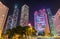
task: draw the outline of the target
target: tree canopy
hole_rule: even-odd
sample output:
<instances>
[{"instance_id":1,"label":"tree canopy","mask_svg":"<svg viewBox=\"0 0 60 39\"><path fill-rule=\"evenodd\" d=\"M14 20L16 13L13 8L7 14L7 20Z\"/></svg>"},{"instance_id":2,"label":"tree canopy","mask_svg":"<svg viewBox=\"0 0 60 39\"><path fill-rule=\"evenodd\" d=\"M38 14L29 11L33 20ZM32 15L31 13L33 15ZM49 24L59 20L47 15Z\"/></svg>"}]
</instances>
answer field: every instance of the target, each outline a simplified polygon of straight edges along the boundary
<instances>
[{"instance_id":1,"label":"tree canopy","mask_svg":"<svg viewBox=\"0 0 60 39\"><path fill-rule=\"evenodd\" d=\"M23 27L19 26L14 27L16 28L9 29L6 31L6 35L7 33L9 37L12 37L16 34L18 34L22 36L24 35L28 36L26 35L31 35L36 33L36 31L33 27L25 26Z\"/></svg>"}]
</instances>

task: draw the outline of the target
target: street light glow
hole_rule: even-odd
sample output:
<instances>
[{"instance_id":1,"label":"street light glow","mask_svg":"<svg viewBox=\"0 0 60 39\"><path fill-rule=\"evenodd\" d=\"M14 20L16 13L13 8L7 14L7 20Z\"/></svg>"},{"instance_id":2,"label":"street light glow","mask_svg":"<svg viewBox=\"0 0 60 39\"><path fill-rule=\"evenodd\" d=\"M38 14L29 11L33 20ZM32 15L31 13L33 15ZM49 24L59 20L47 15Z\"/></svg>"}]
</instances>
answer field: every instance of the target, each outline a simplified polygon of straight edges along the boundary
<instances>
[{"instance_id":1,"label":"street light glow","mask_svg":"<svg viewBox=\"0 0 60 39\"><path fill-rule=\"evenodd\" d=\"M32 27L31 23L29 23L28 26L31 27Z\"/></svg>"},{"instance_id":2,"label":"street light glow","mask_svg":"<svg viewBox=\"0 0 60 39\"><path fill-rule=\"evenodd\" d=\"M28 25L31 26L30 22Z\"/></svg>"}]
</instances>

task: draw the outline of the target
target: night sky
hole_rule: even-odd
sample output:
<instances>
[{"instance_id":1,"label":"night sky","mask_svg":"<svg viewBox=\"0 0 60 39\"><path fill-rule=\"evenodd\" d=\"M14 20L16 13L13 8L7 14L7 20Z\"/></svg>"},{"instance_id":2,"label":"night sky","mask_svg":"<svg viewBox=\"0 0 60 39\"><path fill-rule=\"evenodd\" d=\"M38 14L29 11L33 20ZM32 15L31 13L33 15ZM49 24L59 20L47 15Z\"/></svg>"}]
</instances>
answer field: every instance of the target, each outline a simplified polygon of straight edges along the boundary
<instances>
[{"instance_id":1,"label":"night sky","mask_svg":"<svg viewBox=\"0 0 60 39\"><path fill-rule=\"evenodd\" d=\"M21 7L25 4L27 4L29 6L29 10L30 10L29 12L30 16L29 14L30 20L30 24L31 22L33 26L33 24L34 20L33 22L34 18L33 20L34 16L34 11L45 8L51 8L53 16L60 7L60 0L1 0L8 8L9 6L9 14L8 15L12 14L14 9L14 4L18 3L17 4L19 5L20 9L20 14L21 12Z\"/></svg>"}]
</instances>

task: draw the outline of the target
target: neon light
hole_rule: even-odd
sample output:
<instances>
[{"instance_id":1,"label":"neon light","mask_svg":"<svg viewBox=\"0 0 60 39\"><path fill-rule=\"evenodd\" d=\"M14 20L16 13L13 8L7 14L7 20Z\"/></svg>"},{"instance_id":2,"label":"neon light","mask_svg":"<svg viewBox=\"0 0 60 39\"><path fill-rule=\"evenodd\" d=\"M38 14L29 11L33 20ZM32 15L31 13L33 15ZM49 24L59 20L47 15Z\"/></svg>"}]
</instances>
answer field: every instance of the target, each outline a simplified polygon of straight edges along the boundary
<instances>
[{"instance_id":1,"label":"neon light","mask_svg":"<svg viewBox=\"0 0 60 39\"><path fill-rule=\"evenodd\" d=\"M45 18L42 13L44 11L40 10L38 11L40 12L35 12L36 16L35 14L35 27L37 31L37 32L42 31L44 31L44 28L42 28L43 25L43 27L47 24L45 22ZM36 15L36 13L37 13L37 14Z\"/></svg>"}]
</instances>

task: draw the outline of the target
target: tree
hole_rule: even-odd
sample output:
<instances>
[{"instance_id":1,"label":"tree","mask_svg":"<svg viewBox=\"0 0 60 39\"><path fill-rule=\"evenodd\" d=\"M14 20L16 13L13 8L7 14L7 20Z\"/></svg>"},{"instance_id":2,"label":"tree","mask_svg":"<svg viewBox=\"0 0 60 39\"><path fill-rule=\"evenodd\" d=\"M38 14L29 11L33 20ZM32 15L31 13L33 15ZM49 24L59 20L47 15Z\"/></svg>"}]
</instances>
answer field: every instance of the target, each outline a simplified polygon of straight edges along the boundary
<instances>
[{"instance_id":1,"label":"tree","mask_svg":"<svg viewBox=\"0 0 60 39\"><path fill-rule=\"evenodd\" d=\"M14 27L16 28L8 29L6 32L7 35L8 33L8 38L12 39L12 37L16 34L18 34L22 36L23 34L23 27L19 26Z\"/></svg>"},{"instance_id":2,"label":"tree","mask_svg":"<svg viewBox=\"0 0 60 39\"><path fill-rule=\"evenodd\" d=\"M36 31L34 27L33 30L32 35L36 35Z\"/></svg>"},{"instance_id":3,"label":"tree","mask_svg":"<svg viewBox=\"0 0 60 39\"><path fill-rule=\"evenodd\" d=\"M7 35L8 33L8 39L11 39L13 35L13 33L11 29L8 29L6 32Z\"/></svg>"},{"instance_id":4,"label":"tree","mask_svg":"<svg viewBox=\"0 0 60 39\"><path fill-rule=\"evenodd\" d=\"M28 35L33 35L34 34L35 36L36 32L36 31L33 27L25 26L25 34Z\"/></svg>"},{"instance_id":5,"label":"tree","mask_svg":"<svg viewBox=\"0 0 60 39\"><path fill-rule=\"evenodd\" d=\"M12 39L13 36L17 34L21 36L22 38L24 34L25 36L25 37L29 35L35 34L36 32L36 30L32 27L27 26L23 27L19 26L14 27L16 28L8 29L6 32L7 35L8 33L8 37L11 39Z\"/></svg>"},{"instance_id":6,"label":"tree","mask_svg":"<svg viewBox=\"0 0 60 39\"><path fill-rule=\"evenodd\" d=\"M17 26L16 29L16 33L22 35L23 35L23 27L19 26Z\"/></svg>"}]
</instances>

